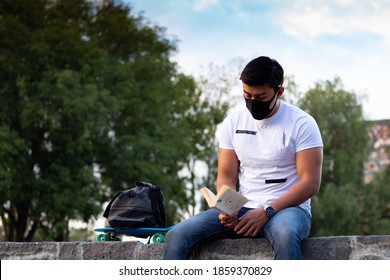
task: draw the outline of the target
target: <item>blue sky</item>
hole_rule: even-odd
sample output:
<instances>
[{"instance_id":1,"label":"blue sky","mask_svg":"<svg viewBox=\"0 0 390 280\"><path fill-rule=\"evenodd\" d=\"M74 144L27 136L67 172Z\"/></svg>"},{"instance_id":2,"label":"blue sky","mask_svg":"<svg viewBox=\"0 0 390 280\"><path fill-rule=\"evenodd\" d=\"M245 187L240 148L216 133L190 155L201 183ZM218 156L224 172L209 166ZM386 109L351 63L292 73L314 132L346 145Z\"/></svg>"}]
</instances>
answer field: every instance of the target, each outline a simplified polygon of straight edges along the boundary
<instances>
[{"instance_id":1,"label":"blue sky","mask_svg":"<svg viewBox=\"0 0 390 280\"><path fill-rule=\"evenodd\" d=\"M122 0L131 6L134 13L143 12L144 17L152 24L167 28L166 37L178 39L178 51L172 58L180 67L183 72L196 76L210 63L220 66L224 66L234 59L242 59L245 63L257 56L266 55L276 59L283 65L286 75L293 75L301 91L305 91L319 81L332 80L337 76L341 78L346 90L353 91L360 96L366 96L363 100L365 117L372 120L390 119L390 91L387 83L390 78L390 0L333 0L323 1L295 0L291 1L275 0L270 1L262 0Z\"/></svg>"}]
</instances>

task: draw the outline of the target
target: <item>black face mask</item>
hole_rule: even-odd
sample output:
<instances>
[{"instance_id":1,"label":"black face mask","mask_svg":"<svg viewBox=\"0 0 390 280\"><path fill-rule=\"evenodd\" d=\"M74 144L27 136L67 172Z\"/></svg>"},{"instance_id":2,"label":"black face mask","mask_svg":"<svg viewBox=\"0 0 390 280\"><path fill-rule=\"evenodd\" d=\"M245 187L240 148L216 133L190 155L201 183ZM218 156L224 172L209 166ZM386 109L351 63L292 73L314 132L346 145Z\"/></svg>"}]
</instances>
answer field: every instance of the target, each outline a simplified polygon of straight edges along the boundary
<instances>
[{"instance_id":1,"label":"black face mask","mask_svg":"<svg viewBox=\"0 0 390 280\"><path fill-rule=\"evenodd\" d=\"M270 109L269 107L272 102L277 94L277 91L274 96L268 101L262 101L254 99L246 99L245 97L246 106L255 120L261 120L267 118L272 111L275 107L277 102L275 101L274 105Z\"/></svg>"}]
</instances>

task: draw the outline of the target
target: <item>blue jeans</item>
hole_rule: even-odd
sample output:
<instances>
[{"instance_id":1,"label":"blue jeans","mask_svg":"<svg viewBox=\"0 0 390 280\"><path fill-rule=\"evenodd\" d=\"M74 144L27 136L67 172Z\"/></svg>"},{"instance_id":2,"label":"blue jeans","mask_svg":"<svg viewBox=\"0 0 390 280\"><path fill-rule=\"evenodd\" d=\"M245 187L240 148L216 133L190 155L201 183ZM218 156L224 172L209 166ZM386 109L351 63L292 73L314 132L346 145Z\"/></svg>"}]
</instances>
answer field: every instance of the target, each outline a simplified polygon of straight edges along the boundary
<instances>
[{"instance_id":1,"label":"blue jeans","mask_svg":"<svg viewBox=\"0 0 390 280\"><path fill-rule=\"evenodd\" d=\"M221 224L218 218L219 213L214 210L207 210L191 217L185 220L172 228L167 234L164 251L163 259L170 260L189 259L193 251L197 249L202 245L207 242L219 239L229 239L244 238L241 236L237 235L235 231ZM277 212L272 218L268 220L257 237L266 237L271 243L275 255L275 259L301 259L301 241L309 236L311 225L311 217L309 213L300 207L290 207ZM244 215L251 208L243 208L238 212L238 217Z\"/></svg>"}]
</instances>

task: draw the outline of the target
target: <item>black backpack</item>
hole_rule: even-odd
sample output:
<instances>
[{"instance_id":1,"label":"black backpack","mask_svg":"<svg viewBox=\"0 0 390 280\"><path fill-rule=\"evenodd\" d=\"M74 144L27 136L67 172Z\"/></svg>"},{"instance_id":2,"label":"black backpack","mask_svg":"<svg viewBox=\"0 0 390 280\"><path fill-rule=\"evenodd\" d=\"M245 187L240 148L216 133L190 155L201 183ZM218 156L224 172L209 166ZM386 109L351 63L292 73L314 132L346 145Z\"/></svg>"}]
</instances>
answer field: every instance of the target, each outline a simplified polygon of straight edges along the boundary
<instances>
[{"instance_id":1,"label":"black backpack","mask_svg":"<svg viewBox=\"0 0 390 280\"><path fill-rule=\"evenodd\" d=\"M128 190L117 192L112 200L110 201L105 210L103 216L108 219L108 222L111 227L121 229L127 229L143 227L153 228L160 227L165 227L165 208L164 197L161 188L150 183L139 181L137 181L134 188Z\"/></svg>"}]
</instances>

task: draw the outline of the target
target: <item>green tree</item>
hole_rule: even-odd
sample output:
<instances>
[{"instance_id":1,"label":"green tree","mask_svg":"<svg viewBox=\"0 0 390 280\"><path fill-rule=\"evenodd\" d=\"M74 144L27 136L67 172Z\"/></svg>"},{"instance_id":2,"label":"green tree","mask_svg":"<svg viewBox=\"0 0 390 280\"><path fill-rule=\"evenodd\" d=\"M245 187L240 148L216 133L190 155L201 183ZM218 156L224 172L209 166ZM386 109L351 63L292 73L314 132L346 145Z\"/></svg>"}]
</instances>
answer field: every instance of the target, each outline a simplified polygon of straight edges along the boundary
<instances>
[{"instance_id":1,"label":"green tree","mask_svg":"<svg viewBox=\"0 0 390 280\"><path fill-rule=\"evenodd\" d=\"M361 206L358 197L359 193L356 186L352 184L346 184L341 186L337 186L331 183L322 186L321 194L317 197L315 199L313 203L313 226L311 234L315 236L326 236L333 235L331 236L344 235L357 235L361 234L363 221L361 215Z\"/></svg>"},{"instance_id":2,"label":"green tree","mask_svg":"<svg viewBox=\"0 0 390 280\"><path fill-rule=\"evenodd\" d=\"M2 103L0 114L0 182L1 216L6 238L11 241L31 241L38 229L43 240L69 240L69 220L76 219L86 222L97 217L101 211L102 203L118 190L132 187L135 180L144 180L162 186L166 198L168 223L176 222L182 218L177 208L186 210L189 198L184 180L178 174L187 164L189 160L204 156L198 153L209 143L193 144L202 131L208 136L212 135L215 123L219 121L225 109L220 103L210 103L208 94L201 94L194 79L179 72L176 64L170 61L170 57L176 49L176 42L167 39L163 28L148 24L142 15L134 15L131 8L113 0L92 2L85 0L1 0L0 7L0 96Z\"/></svg>"},{"instance_id":3,"label":"green tree","mask_svg":"<svg viewBox=\"0 0 390 280\"><path fill-rule=\"evenodd\" d=\"M359 201L362 206L362 210L363 228L362 233L367 235L380 234L388 234L390 230L390 169L388 166L384 171L378 174L378 178L369 184L366 185L362 190L360 201Z\"/></svg>"},{"instance_id":4,"label":"green tree","mask_svg":"<svg viewBox=\"0 0 390 280\"><path fill-rule=\"evenodd\" d=\"M1 13L0 46L1 83L0 96L3 102L0 118L1 136L1 190L2 208L1 214L6 234L7 240L30 241L39 227L46 227L54 240L61 240L65 238L68 220L72 218L86 219L97 211L102 198L92 171L92 145L95 129L101 120L99 108L106 103L102 89L91 83L85 69L97 69L98 49L87 40L83 40L84 32L81 28L88 18L89 4L81 2L77 6L67 0L51 4L47 1L2 1L0 8ZM68 11L67 20L63 16ZM94 60L88 56L95 56Z\"/></svg>"},{"instance_id":5,"label":"green tree","mask_svg":"<svg viewBox=\"0 0 390 280\"><path fill-rule=\"evenodd\" d=\"M369 140L367 132L367 121L364 121L362 104L355 93L344 90L340 77L330 81L326 81L322 83L318 83L299 100L298 105L312 115L316 120L320 128L324 144L324 160L321 189L319 193L313 200L313 235L332 235L360 233L362 229L362 222L360 200L361 191L363 187L363 168Z\"/></svg>"}]
</instances>

